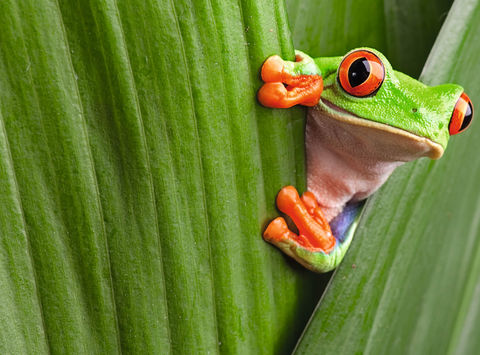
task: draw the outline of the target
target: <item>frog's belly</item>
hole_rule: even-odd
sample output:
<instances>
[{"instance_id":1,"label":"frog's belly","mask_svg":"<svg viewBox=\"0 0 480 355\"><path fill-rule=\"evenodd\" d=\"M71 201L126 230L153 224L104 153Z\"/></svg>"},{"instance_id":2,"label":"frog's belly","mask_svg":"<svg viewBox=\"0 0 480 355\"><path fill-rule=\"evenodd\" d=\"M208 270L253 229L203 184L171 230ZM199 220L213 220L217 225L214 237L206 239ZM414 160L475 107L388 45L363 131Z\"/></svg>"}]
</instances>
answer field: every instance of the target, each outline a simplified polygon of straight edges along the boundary
<instances>
[{"instance_id":1,"label":"frog's belly","mask_svg":"<svg viewBox=\"0 0 480 355\"><path fill-rule=\"evenodd\" d=\"M386 180L391 173L400 163L384 166L381 173L375 174L371 174L371 170L357 166L354 168L339 156L326 149L317 148L315 157L307 153L307 182L308 190L314 193L326 216L329 221L339 214L348 202L360 201L365 199L376 191Z\"/></svg>"},{"instance_id":2,"label":"frog's belly","mask_svg":"<svg viewBox=\"0 0 480 355\"><path fill-rule=\"evenodd\" d=\"M396 167L406 162L428 154L426 147L419 143L411 141L393 133L340 121L327 115L322 111L311 109L307 117L306 134L305 138L307 162L307 180L308 190L314 193L328 220L332 219L341 212L346 203L365 199L377 190L387 179Z\"/></svg>"}]
</instances>

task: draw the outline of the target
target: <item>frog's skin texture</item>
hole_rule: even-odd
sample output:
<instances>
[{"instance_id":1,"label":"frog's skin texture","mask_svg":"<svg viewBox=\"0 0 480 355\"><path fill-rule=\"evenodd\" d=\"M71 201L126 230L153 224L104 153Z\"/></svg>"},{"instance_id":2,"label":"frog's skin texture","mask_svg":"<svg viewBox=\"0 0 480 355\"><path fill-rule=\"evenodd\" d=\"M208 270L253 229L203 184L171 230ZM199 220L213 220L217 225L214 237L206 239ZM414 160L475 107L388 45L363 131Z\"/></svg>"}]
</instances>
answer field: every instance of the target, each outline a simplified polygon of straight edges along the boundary
<instances>
[{"instance_id":1,"label":"frog's skin texture","mask_svg":"<svg viewBox=\"0 0 480 355\"><path fill-rule=\"evenodd\" d=\"M284 61L278 55L268 58L262 68L262 78L265 83L258 93L259 102L267 107L286 108L299 104L309 106L306 125L305 137L307 164L307 191L300 197L295 188L291 186L284 187L279 193L276 200L278 209L290 217L298 229L298 234L291 231L283 217L278 217L270 223L264 233L264 239L273 244L306 267L317 272L326 272L335 268L341 261L351 241L357 222L360 203L383 184L396 167L406 162L422 157L441 158L450 136L466 129L473 116L473 106L461 87L452 83L429 87L402 73L393 70L386 58L378 51L368 48L354 49L343 57L313 58L296 50L296 62Z\"/></svg>"}]
</instances>

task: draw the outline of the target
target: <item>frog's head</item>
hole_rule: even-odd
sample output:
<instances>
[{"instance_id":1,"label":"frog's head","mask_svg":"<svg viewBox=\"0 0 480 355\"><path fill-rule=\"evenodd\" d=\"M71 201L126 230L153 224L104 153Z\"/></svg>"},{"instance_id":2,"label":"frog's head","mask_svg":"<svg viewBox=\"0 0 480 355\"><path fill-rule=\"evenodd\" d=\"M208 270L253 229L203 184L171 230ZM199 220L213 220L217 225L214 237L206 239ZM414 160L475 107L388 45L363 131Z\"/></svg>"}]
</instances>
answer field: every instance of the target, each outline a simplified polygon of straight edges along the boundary
<instances>
[{"instance_id":1,"label":"frog's head","mask_svg":"<svg viewBox=\"0 0 480 355\"><path fill-rule=\"evenodd\" d=\"M373 128L375 132L395 138L400 146L411 145L420 150L420 156L427 156L433 159L441 157L451 135L459 133L467 128L473 118L473 106L460 85L448 84L430 87L402 73L393 70L387 59L378 51L368 48L359 48L348 53L343 57L316 58L315 61L321 71L324 81L324 90L317 108L325 114L340 121L366 128Z\"/></svg>"}]
</instances>

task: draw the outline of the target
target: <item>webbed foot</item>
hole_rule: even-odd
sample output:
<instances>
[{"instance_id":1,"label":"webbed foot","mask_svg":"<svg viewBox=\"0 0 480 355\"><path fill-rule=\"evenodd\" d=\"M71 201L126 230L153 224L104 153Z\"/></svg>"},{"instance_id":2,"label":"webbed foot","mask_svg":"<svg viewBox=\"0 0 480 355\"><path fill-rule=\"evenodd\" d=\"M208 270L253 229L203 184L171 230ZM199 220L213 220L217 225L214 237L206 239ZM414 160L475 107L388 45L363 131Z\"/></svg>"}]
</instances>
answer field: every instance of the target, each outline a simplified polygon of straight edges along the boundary
<instances>
[{"instance_id":1,"label":"webbed foot","mask_svg":"<svg viewBox=\"0 0 480 355\"><path fill-rule=\"evenodd\" d=\"M323 90L323 80L319 69L311 57L299 51L296 51L296 62L285 61L277 55L269 57L264 63L261 70L262 79L265 83L260 89L257 96L260 103L266 107L279 108L288 108L298 104L308 106L315 106L320 99L321 94Z\"/></svg>"},{"instance_id":2,"label":"webbed foot","mask_svg":"<svg viewBox=\"0 0 480 355\"><path fill-rule=\"evenodd\" d=\"M294 186L285 186L279 193L276 200L278 208L292 219L299 231L298 235L290 230L284 218L278 217L269 224L263 235L264 239L277 247L307 268L316 272L327 272L332 270L340 264L351 242L358 222L358 218L361 205L357 204L347 205L341 215L337 216L332 222L338 235L333 236L330 224L326 219L314 195L310 192L305 192L300 198Z\"/></svg>"},{"instance_id":3,"label":"webbed foot","mask_svg":"<svg viewBox=\"0 0 480 355\"><path fill-rule=\"evenodd\" d=\"M264 232L264 239L269 242L279 247L283 250L283 244L293 244L313 252L322 252L326 254L332 251L336 244L336 240L331 231L330 227L317 203L315 198L312 193L307 192L300 198L296 189L292 186L285 186L279 193L276 200L278 209L286 214L293 220L299 231L298 235L290 231L284 219L280 217L272 221Z\"/></svg>"}]
</instances>

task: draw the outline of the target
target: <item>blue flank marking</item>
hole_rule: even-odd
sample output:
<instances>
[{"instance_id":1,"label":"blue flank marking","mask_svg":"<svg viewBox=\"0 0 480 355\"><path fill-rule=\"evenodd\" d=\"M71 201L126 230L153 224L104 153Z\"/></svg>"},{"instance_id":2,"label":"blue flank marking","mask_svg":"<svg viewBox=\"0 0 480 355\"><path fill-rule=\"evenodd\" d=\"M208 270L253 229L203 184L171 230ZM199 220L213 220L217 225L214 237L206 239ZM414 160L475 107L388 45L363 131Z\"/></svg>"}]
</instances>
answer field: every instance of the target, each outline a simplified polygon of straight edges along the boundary
<instances>
[{"instance_id":1,"label":"blue flank marking","mask_svg":"<svg viewBox=\"0 0 480 355\"><path fill-rule=\"evenodd\" d=\"M341 213L337 216L330 222L330 226L334 237L338 240L340 244L344 242L346 234L351 224L352 224L356 217L360 212L364 204L364 200L360 202L352 203L346 205Z\"/></svg>"}]
</instances>

